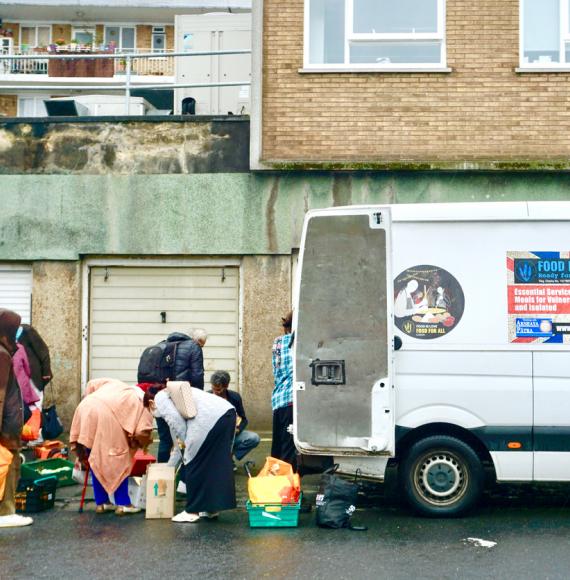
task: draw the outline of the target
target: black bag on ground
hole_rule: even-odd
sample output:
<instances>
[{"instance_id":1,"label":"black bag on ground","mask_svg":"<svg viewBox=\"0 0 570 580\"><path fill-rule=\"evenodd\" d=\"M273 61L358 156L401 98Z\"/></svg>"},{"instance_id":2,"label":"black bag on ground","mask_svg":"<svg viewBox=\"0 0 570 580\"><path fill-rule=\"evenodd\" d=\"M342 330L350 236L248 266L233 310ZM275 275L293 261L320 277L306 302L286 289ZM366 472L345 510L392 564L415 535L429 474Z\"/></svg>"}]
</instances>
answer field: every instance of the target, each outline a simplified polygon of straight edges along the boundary
<instances>
[{"instance_id":1,"label":"black bag on ground","mask_svg":"<svg viewBox=\"0 0 570 580\"><path fill-rule=\"evenodd\" d=\"M174 365L176 356L176 352L179 342L169 342L165 340L155 345L149 347L145 349L141 356L138 367L137 380L140 383L164 383L168 379L174 379Z\"/></svg>"},{"instance_id":2,"label":"black bag on ground","mask_svg":"<svg viewBox=\"0 0 570 580\"><path fill-rule=\"evenodd\" d=\"M55 439L63 432L64 428L62 423L57 413L55 403L50 406L42 409L41 413L42 415L42 437L46 440L51 440Z\"/></svg>"},{"instance_id":3,"label":"black bag on ground","mask_svg":"<svg viewBox=\"0 0 570 580\"><path fill-rule=\"evenodd\" d=\"M350 521L352 514L356 511L356 506L358 490L358 485L355 481L351 482L341 478L335 473L339 466L336 465L324 473L321 480L319 491L316 498L316 522L319 527L334 528L352 528Z\"/></svg>"}]
</instances>

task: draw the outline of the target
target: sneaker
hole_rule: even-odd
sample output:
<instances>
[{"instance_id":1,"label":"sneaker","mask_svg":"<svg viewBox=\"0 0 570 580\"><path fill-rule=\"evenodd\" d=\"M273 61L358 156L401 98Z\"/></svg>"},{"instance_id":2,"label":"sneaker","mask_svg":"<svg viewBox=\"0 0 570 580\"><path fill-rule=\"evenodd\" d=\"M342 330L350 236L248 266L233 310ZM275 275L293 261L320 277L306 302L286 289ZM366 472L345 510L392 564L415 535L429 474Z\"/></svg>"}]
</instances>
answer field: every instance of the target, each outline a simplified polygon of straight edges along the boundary
<instances>
[{"instance_id":1,"label":"sneaker","mask_svg":"<svg viewBox=\"0 0 570 580\"><path fill-rule=\"evenodd\" d=\"M199 516L202 518L213 519L215 519L219 517L219 512L199 512Z\"/></svg>"},{"instance_id":2,"label":"sneaker","mask_svg":"<svg viewBox=\"0 0 570 580\"><path fill-rule=\"evenodd\" d=\"M185 494L187 493L187 489L186 484L184 481L179 481L176 492L183 494Z\"/></svg>"},{"instance_id":3,"label":"sneaker","mask_svg":"<svg viewBox=\"0 0 570 580\"><path fill-rule=\"evenodd\" d=\"M115 511L115 514L119 516L138 513L141 512L141 508L139 508L132 506L118 506Z\"/></svg>"},{"instance_id":4,"label":"sneaker","mask_svg":"<svg viewBox=\"0 0 570 580\"><path fill-rule=\"evenodd\" d=\"M29 525L33 524L33 520L31 517L27 517L16 514L10 514L12 515L0 516L0 528L8 528L29 526Z\"/></svg>"},{"instance_id":5,"label":"sneaker","mask_svg":"<svg viewBox=\"0 0 570 580\"><path fill-rule=\"evenodd\" d=\"M178 514L172 518L172 521L178 523L197 523L200 519L200 515L195 513L190 513L183 511Z\"/></svg>"},{"instance_id":6,"label":"sneaker","mask_svg":"<svg viewBox=\"0 0 570 580\"><path fill-rule=\"evenodd\" d=\"M109 513L114 511L116 510L116 506L112 504L103 504L96 506L96 510L95 510L97 514Z\"/></svg>"}]
</instances>

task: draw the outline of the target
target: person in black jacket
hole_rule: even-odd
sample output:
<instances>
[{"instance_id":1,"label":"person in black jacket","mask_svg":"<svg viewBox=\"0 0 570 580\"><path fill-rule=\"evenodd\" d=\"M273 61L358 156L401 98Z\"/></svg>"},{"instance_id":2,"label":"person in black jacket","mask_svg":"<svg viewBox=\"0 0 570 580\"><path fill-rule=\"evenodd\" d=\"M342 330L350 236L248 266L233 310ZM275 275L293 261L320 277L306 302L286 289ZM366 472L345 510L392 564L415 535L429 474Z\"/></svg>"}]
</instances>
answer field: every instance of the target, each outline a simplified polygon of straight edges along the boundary
<instances>
[{"instance_id":1,"label":"person in black jacket","mask_svg":"<svg viewBox=\"0 0 570 580\"><path fill-rule=\"evenodd\" d=\"M228 372L224 371L215 371L212 375L210 379L213 394L225 399L235 407L237 415L236 434L234 441L232 452L235 457L238 461L242 459L253 449L258 446L260 442L260 438L258 434L254 432L246 430L248 423L241 395L234 391L228 389L230 381L230 376Z\"/></svg>"},{"instance_id":2,"label":"person in black jacket","mask_svg":"<svg viewBox=\"0 0 570 580\"><path fill-rule=\"evenodd\" d=\"M174 366L174 376L173 380L190 382L191 386L203 390L204 386L204 379L203 348L207 340L207 332L203 329L194 329L189 335L179 332L172 333L166 338L167 342L177 342ZM157 462L162 463L168 462L173 444L169 426L164 419L157 417L156 420L159 442Z\"/></svg>"},{"instance_id":3,"label":"person in black jacket","mask_svg":"<svg viewBox=\"0 0 570 580\"><path fill-rule=\"evenodd\" d=\"M201 329L196 329L191 332L191 336L180 332L171 333L167 338L167 342L176 342L178 343L174 365L174 380L181 381L187 381L191 383L192 387L204 390L204 373L203 354L202 350L207 341L207 334L205 330Z\"/></svg>"}]
</instances>

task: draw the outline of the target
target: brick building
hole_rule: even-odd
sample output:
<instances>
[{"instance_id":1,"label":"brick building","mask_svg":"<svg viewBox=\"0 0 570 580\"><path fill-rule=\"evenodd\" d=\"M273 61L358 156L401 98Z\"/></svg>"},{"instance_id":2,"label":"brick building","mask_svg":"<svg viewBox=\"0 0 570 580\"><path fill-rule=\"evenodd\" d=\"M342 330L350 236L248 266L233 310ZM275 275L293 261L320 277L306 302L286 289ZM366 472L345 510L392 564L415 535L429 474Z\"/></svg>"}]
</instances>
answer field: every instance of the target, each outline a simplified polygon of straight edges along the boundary
<instances>
[{"instance_id":1,"label":"brick building","mask_svg":"<svg viewBox=\"0 0 570 580\"><path fill-rule=\"evenodd\" d=\"M567 0L516 0L467 2L463 0L406 0L399 2L356 0L293 0L285 4L274 0L256 3L257 17L258 72L263 62L263 75L257 90L258 110L263 121L254 132L254 163L272 168L407 169L559 169L568 168L570 112L570 29Z\"/></svg>"}]
</instances>

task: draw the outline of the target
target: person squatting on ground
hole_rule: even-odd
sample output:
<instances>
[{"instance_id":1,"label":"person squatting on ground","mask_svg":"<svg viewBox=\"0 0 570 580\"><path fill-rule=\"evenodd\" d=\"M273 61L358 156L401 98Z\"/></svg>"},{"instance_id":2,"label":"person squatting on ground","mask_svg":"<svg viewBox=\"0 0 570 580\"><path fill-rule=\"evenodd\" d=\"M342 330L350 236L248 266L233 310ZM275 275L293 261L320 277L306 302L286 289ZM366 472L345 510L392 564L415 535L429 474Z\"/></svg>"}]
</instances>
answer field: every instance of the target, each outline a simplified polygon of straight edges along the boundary
<instances>
[{"instance_id":1,"label":"person squatting on ground","mask_svg":"<svg viewBox=\"0 0 570 580\"><path fill-rule=\"evenodd\" d=\"M19 315L9 310L0 309L0 444L13 455L6 478L4 495L0 502L0 528L26 526L33 523L33 518L16 515L15 495L20 473L20 460L19 451L21 444L21 434L23 426L23 403L20 389L13 372L12 363L12 358L17 348L15 338L21 319Z\"/></svg>"},{"instance_id":2,"label":"person squatting on ground","mask_svg":"<svg viewBox=\"0 0 570 580\"><path fill-rule=\"evenodd\" d=\"M141 509L133 507L128 492L128 477L130 473L134 455L137 449L150 445L152 432L152 415L143 404L144 393L141 389L126 384L118 380L104 378L92 380L87 384L86 395L75 411L70 432L70 444L83 464L88 460L92 475L97 514L113 511L118 515L137 513ZM115 506L110 502L109 494L114 494Z\"/></svg>"},{"instance_id":3,"label":"person squatting on ground","mask_svg":"<svg viewBox=\"0 0 570 580\"><path fill-rule=\"evenodd\" d=\"M236 508L235 486L231 453L236 425L236 411L228 401L199 389L191 387L191 391L197 413L193 419L184 419L177 409L163 385L155 385L148 388L145 395L145 405L149 407L155 416L163 418L171 429L171 436L184 446L183 454L178 446L174 446L168 465L176 466L182 460L184 467L184 476L187 497L185 510L173 517L173 521L179 523L194 523L203 518L216 518L219 511Z\"/></svg>"},{"instance_id":4,"label":"person squatting on ground","mask_svg":"<svg viewBox=\"0 0 570 580\"><path fill-rule=\"evenodd\" d=\"M232 452L238 462L242 460L250 451L258 446L260 442L260 438L258 434L254 432L246 430L248 423L241 395L235 391L229 390L230 374L226 371L215 371L210 378L212 393L228 401L236 409L237 417L236 433L233 446Z\"/></svg>"},{"instance_id":5,"label":"person squatting on ground","mask_svg":"<svg viewBox=\"0 0 570 580\"><path fill-rule=\"evenodd\" d=\"M293 422L293 368L292 349L293 337L291 333L292 327L292 311L281 319L284 334L275 339L272 349L272 361L274 380L274 387L272 395L273 423L271 456L291 464L295 470L297 465L296 456L296 450L292 434L288 432L288 428Z\"/></svg>"},{"instance_id":6,"label":"person squatting on ground","mask_svg":"<svg viewBox=\"0 0 570 580\"><path fill-rule=\"evenodd\" d=\"M203 349L207 340L207 333L204 329L198 328L191 331L189 335L179 332L172 333L166 338L167 342L178 342L174 365L174 376L170 380L187 381L195 388L204 390L204 378ZM157 460L160 464L168 461L173 447L173 442L168 425L162 419L157 417L156 422L159 441Z\"/></svg>"}]
</instances>

